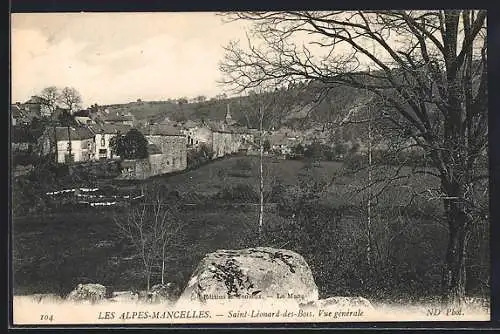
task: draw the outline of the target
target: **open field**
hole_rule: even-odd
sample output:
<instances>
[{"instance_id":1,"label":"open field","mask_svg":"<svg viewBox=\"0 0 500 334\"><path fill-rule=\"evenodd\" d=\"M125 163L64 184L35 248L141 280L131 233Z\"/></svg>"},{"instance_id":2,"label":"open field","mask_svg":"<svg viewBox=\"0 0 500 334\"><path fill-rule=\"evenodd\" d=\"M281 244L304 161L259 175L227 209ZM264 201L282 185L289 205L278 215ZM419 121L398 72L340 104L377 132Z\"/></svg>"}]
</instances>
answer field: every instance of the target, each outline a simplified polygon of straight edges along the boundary
<instances>
[{"instance_id":1,"label":"open field","mask_svg":"<svg viewBox=\"0 0 500 334\"><path fill-rule=\"evenodd\" d=\"M388 293L413 296L424 286L430 294L435 294L440 284L440 276L446 242L446 227L435 222L435 218L411 211L402 216L398 210L411 197L408 187L417 192L436 185L428 176L418 175L387 189L374 209L374 233L379 243L377 250L380 255L381 267L379 275L384 278L384 282L365 282L371 277L363 277L366 220L365 205L366 192L352 191L365 182L366 172L361 172L355 176L331 177L341 172L343 164L334 162L323 162L318 166L306 168L304 162L269 158L265 167L267 180L281 182L286 188L307 187L315 182L332 181L325 191L319 194L318 202L293 218L277 214L277 209L267 209L264 222L268 237L263 241L267 246L288 248L302 254L311 267L321 296L373 294L381 298L389 298ZM113 217L124 213L119 210L93 208L13 219L13 265L15 294L50 293L67 294L79 283L96 282L115 290L143 289L145 283L139 262L128 244L119 238ZM228 200L219 200L216 196L222 189L240 184L247 184L258 190L258 159L254 157L236 157L217 161L185 173L156 177L147 181L145 185L155 182L179 192L181 201L185 204L179 213L184 225L175 242L168 250L167 279L184 287L195 267L204 255L217 249L233 249L260 246L257 235L258 209L254 202L237 205ZM471 272L471 284L481 287L483 267L487 265L486 247L476 247L470 258L481 258L482 262L473 262L477 270ZM351 211L345 215L339 208L349 204ZM439 204L433 206L434 214L438 215L441 209ZM131 190L141 185L122 185ZM153 276L152 284L158 282L159 276Z\"/></svg>"}]
</instances>

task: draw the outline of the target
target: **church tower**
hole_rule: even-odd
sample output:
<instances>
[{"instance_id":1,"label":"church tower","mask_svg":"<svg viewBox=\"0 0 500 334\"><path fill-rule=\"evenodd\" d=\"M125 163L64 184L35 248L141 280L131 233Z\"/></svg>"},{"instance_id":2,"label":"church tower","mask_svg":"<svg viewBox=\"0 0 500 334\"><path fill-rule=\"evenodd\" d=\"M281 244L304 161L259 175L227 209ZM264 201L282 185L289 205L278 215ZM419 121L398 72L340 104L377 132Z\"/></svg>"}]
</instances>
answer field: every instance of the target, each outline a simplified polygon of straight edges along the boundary
<instances>
[{"instance_id":1,"label":"church tower","mask_svg":"<svg viewBox=\"0 0 500 334\"><path fill-rule=\"evenodd\" d=\"M235 123L232 118L230 111L230 104L228 103L227 105L225 119L225 123L229 125L231 125Z\"/></svg>"}]
</instances>

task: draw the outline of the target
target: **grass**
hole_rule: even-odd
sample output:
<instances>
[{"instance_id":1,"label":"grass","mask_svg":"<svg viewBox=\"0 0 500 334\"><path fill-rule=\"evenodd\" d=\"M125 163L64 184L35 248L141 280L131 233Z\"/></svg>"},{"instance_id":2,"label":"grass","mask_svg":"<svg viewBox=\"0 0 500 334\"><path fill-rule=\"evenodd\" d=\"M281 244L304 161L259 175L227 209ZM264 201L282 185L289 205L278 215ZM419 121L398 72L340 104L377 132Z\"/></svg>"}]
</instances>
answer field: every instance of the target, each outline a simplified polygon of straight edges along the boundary
<instances>
[{"instance_id":1,"label":"grass","mask_svg":"<svg viewBox=\"0 0 500 334\"><path fill-rule=\"evenodd\" d=\"M127 290L133 288L144 288L145 282L141 274L140 260L135 257L129 245L117 236L112 210L81 209L83 210L32 217L13 218L13 254L14 294L51 293L67 294L79 283L92 282L104 284L115 290ZM197 205L184 207L180 214L185 226L176 246L169 249L169 260L166 271L168 280L184 286L198 263L205 254L220 249L234 249L258 246L257 231L257 207L250 205L240 206L225 202L213 200L212 196L224 187L239 184L248 184L258 190L258 159L254 157L236 157L217 161L185 173L156 177L146 182L160 182L189 199L189 194L197 194ZM366 177L362 172L355 176L336 177L321 199L331 207L349 204L359 208L358 212L341 220L327 225L327 231L318 231L323 236L331 236L339 239L325 239L323 244L291 234L279 234L288 229L290 221L271 210L266 211L265 222L266 226L277 231L274 239L269 240L269 246L289 248L302 254L311 266L322 297L341 293L351 286L353 294L363 290L364 283L356 283L358 278L349 276L358 261L356 253L363 244L364 234L360 232L364 222L362 200L366 194L361 193L351 198L345 194L352 193L352 187L362 185ZM268 180L277 179L288 187L295 186L305 178L307 184L312 180L331 181L333 175L342 171L343 164L335 162L323 162L317 167L304 170L305 163L301 161L277 160L266 159L266 175ZM404 239L394 239L393 244L401 243L401 249L406 248L395 261L403 266L416 267L421 259L442 252L418 240L433 242L431 236L437 238L436 244L445 245L441 239L447 235L428 219L419 218L423 227L414 244L404 241L412 239L411 220L403 231L397 231ZM379 214L408 198L408 191L402 191L403 184L388 188L383 200ZM424 189L432 183L431 179L419 175L410 180L414 189ZM231 171L249 168L244 178ZM418 254L413 263L404 257L408 254ZM130 191L140 185L122 184ZM404 289L410 286L404 283L407 278L402 277L400 286ZM312 227L312 231L311 238L319 233ZM159 276L154 276L153 284L159 281ZM425 229L426 221L430 227ZM439 255L435 262L441 261ZM429 268L423 267L424 272Z\"/></svg>"}]
</instances>

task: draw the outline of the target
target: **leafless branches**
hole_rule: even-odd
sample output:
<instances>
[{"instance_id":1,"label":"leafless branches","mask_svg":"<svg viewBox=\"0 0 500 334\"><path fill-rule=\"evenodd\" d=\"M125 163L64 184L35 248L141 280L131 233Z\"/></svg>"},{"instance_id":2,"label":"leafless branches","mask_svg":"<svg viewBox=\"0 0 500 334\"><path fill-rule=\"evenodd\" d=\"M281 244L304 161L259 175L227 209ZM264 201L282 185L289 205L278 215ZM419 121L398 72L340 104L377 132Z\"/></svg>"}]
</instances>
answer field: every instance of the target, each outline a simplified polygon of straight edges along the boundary
<instances>
[{"instance_id":1,"label":"leafless branches","mask_svg":"<svg viewBox=\"0 0 500 334\"><path fill-rule=\"evenodd\" d=\"M63 88L59 96L59 102L69 109L71 113L75 112L80 106L81 108L82 99L80 94L75 88L71 87L66 87L64 88Z\"/></svg>"},{"instance_id":2,"label":"leafless branches","mask_svg":"<svg viewBox=\"0 0 500 334\"><path fill-rule=\"evenodd\" d=\"M165 273L169 247L173 246L179 238L183 225L177 214L176 203L167 203L165 199L165 193L160 186L155 184L152 189L149 189L146 202L138 204L129 208L124 215L115 216L115 222L120 234L131 243L137 255L141 260L146 278L147 289L149 290L151 283L151 277L153 273L153 269L160 263L161 271L161 283L165 284Z\"/></svg>"}]
</instances>

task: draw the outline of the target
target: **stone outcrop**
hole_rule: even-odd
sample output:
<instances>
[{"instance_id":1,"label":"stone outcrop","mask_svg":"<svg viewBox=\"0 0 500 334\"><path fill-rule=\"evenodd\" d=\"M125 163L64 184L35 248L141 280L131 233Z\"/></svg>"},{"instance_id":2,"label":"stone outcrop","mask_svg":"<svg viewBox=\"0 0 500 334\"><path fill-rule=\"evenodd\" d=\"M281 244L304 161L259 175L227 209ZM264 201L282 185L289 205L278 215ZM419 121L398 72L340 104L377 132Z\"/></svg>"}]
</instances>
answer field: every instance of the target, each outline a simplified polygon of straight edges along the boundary
<instances>
[{"instance_id":1,"label":"stone outcrop","mask_svg":"<svg viewBox=\"0 0 500 334\"><path fill-rule=\"evenodd\" d=\"M298 302L308 302L318 300L318 290L310 269L303 257L293 251L266 247L260 247L238 250L219 250L204 257L193 274L180 299L182 301L194 301L205 302L210 299L225 298L280 298L294 299Z\"/></svg>"},{"instance_id":2,"label":"stone outcrop","mask_svg":"<svg viewBox=\"0 0 500 334\"><path fill-rule=\"evenodd\" d=\"M102 300L106 297L106 287L100 284L88 283L90 284L80 284L67 296L67 300L72 301L88 301L92 303L98 302Z\"/></svg>"}]
</instances>

